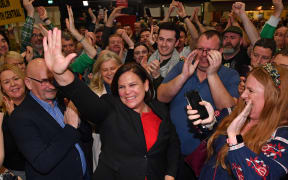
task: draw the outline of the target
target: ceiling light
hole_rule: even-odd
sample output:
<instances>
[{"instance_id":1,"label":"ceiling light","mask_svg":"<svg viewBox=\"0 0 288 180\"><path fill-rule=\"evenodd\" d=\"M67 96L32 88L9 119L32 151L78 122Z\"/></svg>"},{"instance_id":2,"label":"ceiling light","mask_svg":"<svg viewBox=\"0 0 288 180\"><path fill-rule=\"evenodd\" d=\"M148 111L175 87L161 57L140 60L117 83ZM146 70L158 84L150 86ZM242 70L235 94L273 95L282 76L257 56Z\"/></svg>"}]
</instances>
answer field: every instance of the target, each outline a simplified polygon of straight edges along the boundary
<instances>
[{"instance_id":1,"label":"ceiling light","mask_svg":"<svg viewBox=\"0 0 288 180\"><path fill-rule=\"evenodd\" d=\"M88 1L83 1L83 6L89 6Z\"/></svg>"}]
</instances>

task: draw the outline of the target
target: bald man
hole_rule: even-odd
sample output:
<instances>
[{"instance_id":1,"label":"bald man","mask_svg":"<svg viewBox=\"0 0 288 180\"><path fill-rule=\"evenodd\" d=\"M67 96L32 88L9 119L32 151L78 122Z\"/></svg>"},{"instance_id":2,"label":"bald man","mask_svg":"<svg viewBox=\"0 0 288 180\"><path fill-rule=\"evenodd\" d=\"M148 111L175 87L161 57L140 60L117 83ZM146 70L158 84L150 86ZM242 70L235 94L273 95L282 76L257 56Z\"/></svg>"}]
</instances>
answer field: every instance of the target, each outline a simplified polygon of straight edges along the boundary
<instances>
[{"instance_id":1,"label":"bald man","mask_svg":"<svg viewBox=\"0 0 288 180\"><path fill-rule=\"evenodd\" d=\"M90 179L90 167L88 167L86 162L83 144L83 140L88 140L83 137L91 137L92 132L87 124L81 123L77 114L68 106L64 114L65 107L62 107L56 100L56 95L57 91L52 82L52 75L47 68L44 59L37 58L29 62L26 73L25 83L30 92L28 92L23 102L12 114L9 121L9 126L20 150L23 154L26 160L26 175L27 179L31 180L35 179L40 180L64 180L68 179L79 180L83 180Z\"/></svg>"}]
</instances>

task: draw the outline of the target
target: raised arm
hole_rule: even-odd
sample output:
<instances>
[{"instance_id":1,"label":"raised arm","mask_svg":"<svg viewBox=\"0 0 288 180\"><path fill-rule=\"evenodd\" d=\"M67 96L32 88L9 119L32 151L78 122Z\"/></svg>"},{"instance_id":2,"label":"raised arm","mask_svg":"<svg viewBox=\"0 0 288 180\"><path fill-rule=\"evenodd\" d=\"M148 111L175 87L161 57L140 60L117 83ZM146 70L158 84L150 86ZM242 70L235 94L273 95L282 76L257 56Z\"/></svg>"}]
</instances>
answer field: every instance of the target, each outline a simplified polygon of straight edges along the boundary
<instances>
[{"instance_id":1,"label":"raised arm","mask_svg":"<svg viewBox=\"0 0 288 180\"><path fill-rule=\"evenodd\" d=\"M74 77L73 73L67 69L71 61L76 55L75 53L69 54L68 56L64 57L62 53L61 38L61 31L54 27L53 31L48 31L48 37L44 37L43 42L44 52L44 56L47 67L52 73L55 79L59 86L59 89L64 93L67 98L71 99L79 111L82 116L96 123L104 120L107 114L112 109L106 107L111 107L111 105L107 105L105 101L100 99L85 83ZM94 110L97 109L97 112Z\"/></svg>"},{"instance_id":2,"label":"raised arm","mask_svg":"<svg viewBox=\"0 0 288 180\"><path fill-rule=\"evenodd\" d=\"M183 20L187 26L188 29L190 33L192 38L195 39L197 39L199 36L197 29L195 27L192 22L191 22L189 17L188 17L184 7L182 3L180 1L177 6L177 13Z\"/></svg>"},{"instance_id":3,"label":"raised arm","mask_svg":"<svg viewBox=\"0 0 288 180\"><path fill-rule=\"evenodd\" d=\"M253 23L250 20L245 11L245 3L241 2L237 2L232 5L232 9L233 13L234 13L238 16L239 16L242 21L244 28L250 40L252 45L254 45L256 41L260 39L260 35Z\"/></svg>"},{"instance_id":4,"label":"raised arm","mask_svg":"<svg viewBox=\"0 0 288 180\"><path fill-rule=\"evenodd\" d=\"M122 6L118 6L120 7L115 8L110 15L107 20L107 23L104 25L108 27L113 27L113 23L115 18L122 16L125 16L125 14L121 14L121 10L126 7Z\"/></svg>"},{"instance_id":5,"label":"raised arm","mask_svg":"<svg viewBox=\"0 0 288 180\"><path fill-rule=\"evenodd\" d=\"M190 76L192 76L192 75L196 69L199 62L198 58L193 65L192 61L193 63L195 57L197 53L197 50L193 50L185 60L182 68L182 72L177 75L172 79L166 83L162 83L158 88L157 92L157 96L158 100L165 103L169 103L179 91L185 83ZM166 78L169 78L169 74L170 75L173 73L177 74L177 72L174 72L178 66L180 64L177 64L168 74Z\"/></svg>"},{"instance_id":6,"label":"raised arm","mask_svg":"<svg viewBox=\"0 0 288 180\"><path fill-rule=\"evenodd\" d=\"M272 0L273 4L275 8L273 13L271 17L269 19L265 24L260 34L261 36L261 38L273 38L276 28L280 20L281 14L284 8L282 0Z\"/></svg>"},{"instance_id":7,"label":"raised arm","mask_svg":"<svg viewBox=\"0 0 288 180\"><path fill-rule=\"evenodd\" d=\"M72 7L67 5L67 9L69 17L69 19L66 18L66 26L67 28L76 40L80 42L82 44L85 51L88 56L92 59L96 56L97 52L95 48L91 45L83 35L81 35L75 27L74 24L74 19L73 14Z\"/></svg>"},{"instance_id":8,"label":"raised arm","mask_svg":"<svg viewBox=\"0 0 288 180\"><path fill-rule=\"evenodd\" d=\"M44 22L46 26L47 24L47 26L49 30L53 30L54 27L51 21L48 16L47 11L45 8L46 7L41 6L37 8L38 13L40 18L42 21L43 22Z\"/></svg>"},{"instance_id":9,"label":"raised arm","mask_svg":"<svg viewBox=\"0 0 288 180\"><path fill-rule=\"evenodd\" d=\"M217 73L221 65L222 57L221 53L216 50L212 50L208 53L209 55L207 59L208 59L210 65L207 69L207 77L209 86L214 103L217 109L221 110L224 108L229 108L235 105L235 100L231 94L230 96L230 94L224 85ZM236 92L237 90L238 84L239 82L235 84ZM231 76L231 81L235 80Z\"/></svg>"},{"instance_id":10,"label":"raised arm","mask_svg":"<svg viewBox=\"0 0 288 180\"><path fill-rule=\"evenodd\" d=\"M192 22L196 23L197 24L199 28L201 33L205 32L207 30L199 20L198 16L199 8L196 8L194 11L194 16L190 17L192 18Z\"/></svg>"},{"instance_id":11,"label":"raised arm","mask_svg":"<svg viewBox=\"0 0 288 180\"><path fill-rule=\"evenodd\" d=\"M125 30L123 29L118 29L116 32L117 34L121 36L124 41L128 44L129 48L130 49L134 49L134 43L131 39L127 34Z\"/></svg>"},{"instance_id":12,"label":"raised arm","mask_svg":"<svg viewBox=\"0 0 288 180\"><path fill-rule=\"evenodd\" d=\"M116 8L112 11L112 12L107 20L106 25L105 23L104 30L102 36L102 49L105 49L108 44L109 39L110 35L114 33L113 27L113 23L115 18L121 16L125 16L125 14L121 14L121 10L126 7L120 6Z\"/></svg>"},{"instance_id":13,"label":"raised arm","mask_svg":"<svg viewBox=\"0 0 288 180\"><path fill-rule=\"evenodd\" d=\"M178 3L178 1L172 0L172 2L169 7L167 12L164 17L163 22L168 22L171 14L172 14L175 9L175 8Z\"/></svg>"},{"instance_id":14,"label":"raised arm","mask_svg":"<svg viewBox=\"0 0 288 180\"><path fill-rule=\"evenodd\" d=\"M23 5L25 9L27 12L27 16L24 24L21 30L21 45L20 49L21 53L25 52L27 46L31 46L31 39L33 31L33 26L35 21L34 16L34 12L35 12L33 4L34 0L23 0Z\"/></svg>"}]
</instances>

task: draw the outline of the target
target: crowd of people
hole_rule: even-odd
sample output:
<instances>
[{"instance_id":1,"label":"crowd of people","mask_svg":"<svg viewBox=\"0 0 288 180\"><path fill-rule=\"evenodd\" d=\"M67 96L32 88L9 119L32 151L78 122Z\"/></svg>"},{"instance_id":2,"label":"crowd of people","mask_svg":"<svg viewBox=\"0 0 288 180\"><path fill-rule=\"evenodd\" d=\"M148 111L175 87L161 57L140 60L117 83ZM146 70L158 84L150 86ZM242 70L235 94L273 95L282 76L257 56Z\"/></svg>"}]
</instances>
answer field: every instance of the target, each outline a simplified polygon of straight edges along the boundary
<instances>
[{"instance_id":1,"label":"crowd of people","mask_svg":"<svg viewBox=\"0 0 288 180\"><path fill-rule=\"evenodd\" d=\"M288 172L288 22L280 17L284 8L282 0L272 0L274 11L267 21L250 19L245 11L245 2L234 2L228 18L225 22L212 22L208 25L202 24L198 17L198 8L193 12L186 12L185 7L181 2L173 0L164 18L160 20L152 17L142 17L132 25L117 22L118 17L129 16L121 11L124 7L115 7L108 16L107 11L95 15L90 7L87 13L90 17L86 26L78 26L75 22L72 7L67 5L66 27L55 27L49 17L45 7L33 7L33 0L23 0L23 6L27 14L21 33L20 44L16 43L13 30L0 31L0 69L1 101L0 123L2 127L0 131L0 163L4 168L1 175L4 179L11 176L24 180L72 179L77 180L134 180L249 179L286 179ZM206 109L208 118L203 118L202 111L191 104L195 97L188 99L188 93L197 91L202 100L198 104ZM41 24L35 24L35 11L37 9ZM169 16L175 11L179 17L177 21Z\"/></svg>"}]
</instances>

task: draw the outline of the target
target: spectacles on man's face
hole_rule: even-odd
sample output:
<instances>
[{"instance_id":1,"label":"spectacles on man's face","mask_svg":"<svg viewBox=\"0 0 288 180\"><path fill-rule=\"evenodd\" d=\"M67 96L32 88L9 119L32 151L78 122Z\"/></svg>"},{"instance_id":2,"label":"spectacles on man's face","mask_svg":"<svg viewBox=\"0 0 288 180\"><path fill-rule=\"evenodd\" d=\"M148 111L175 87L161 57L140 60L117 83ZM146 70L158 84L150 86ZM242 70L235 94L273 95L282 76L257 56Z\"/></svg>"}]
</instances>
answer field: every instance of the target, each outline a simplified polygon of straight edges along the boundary
<instances>
[{"instance_id":1,"label":"spectacles on man's face","mask_svg":"<svg viewBox=\"0 0 288 180\"><path fill-rule=\"evenodd\" d=\"M206 48L208 49L200 48L196 48L198 51L199 52L202 54L204 53L202 52L206 52L207 55L211 50L217 50L219 49L214 49Z\"/></svg>"},{"instance_id":2,"label":"spectacles on man's face","mask_svg":"<svg viewBox=\"0 0 288 180\"><path fill-rule=\"evenodd\" d=\"M40 34L33 33L32 36L33 37L43 38L43 36L40 32Z\"/></svg>"},{"instance_id":3,"label":"spectacles on man's face","mask_svg":"<svg viewBox=\"0 0 288 180\"><path fill-rule=\"evenodd\" d=\"M28 78L37 82L40 83L41 86L44 86L53 85L54 78L44 79L40 80L30 77L28 77Z\"/></svg>"}]
</instances>

